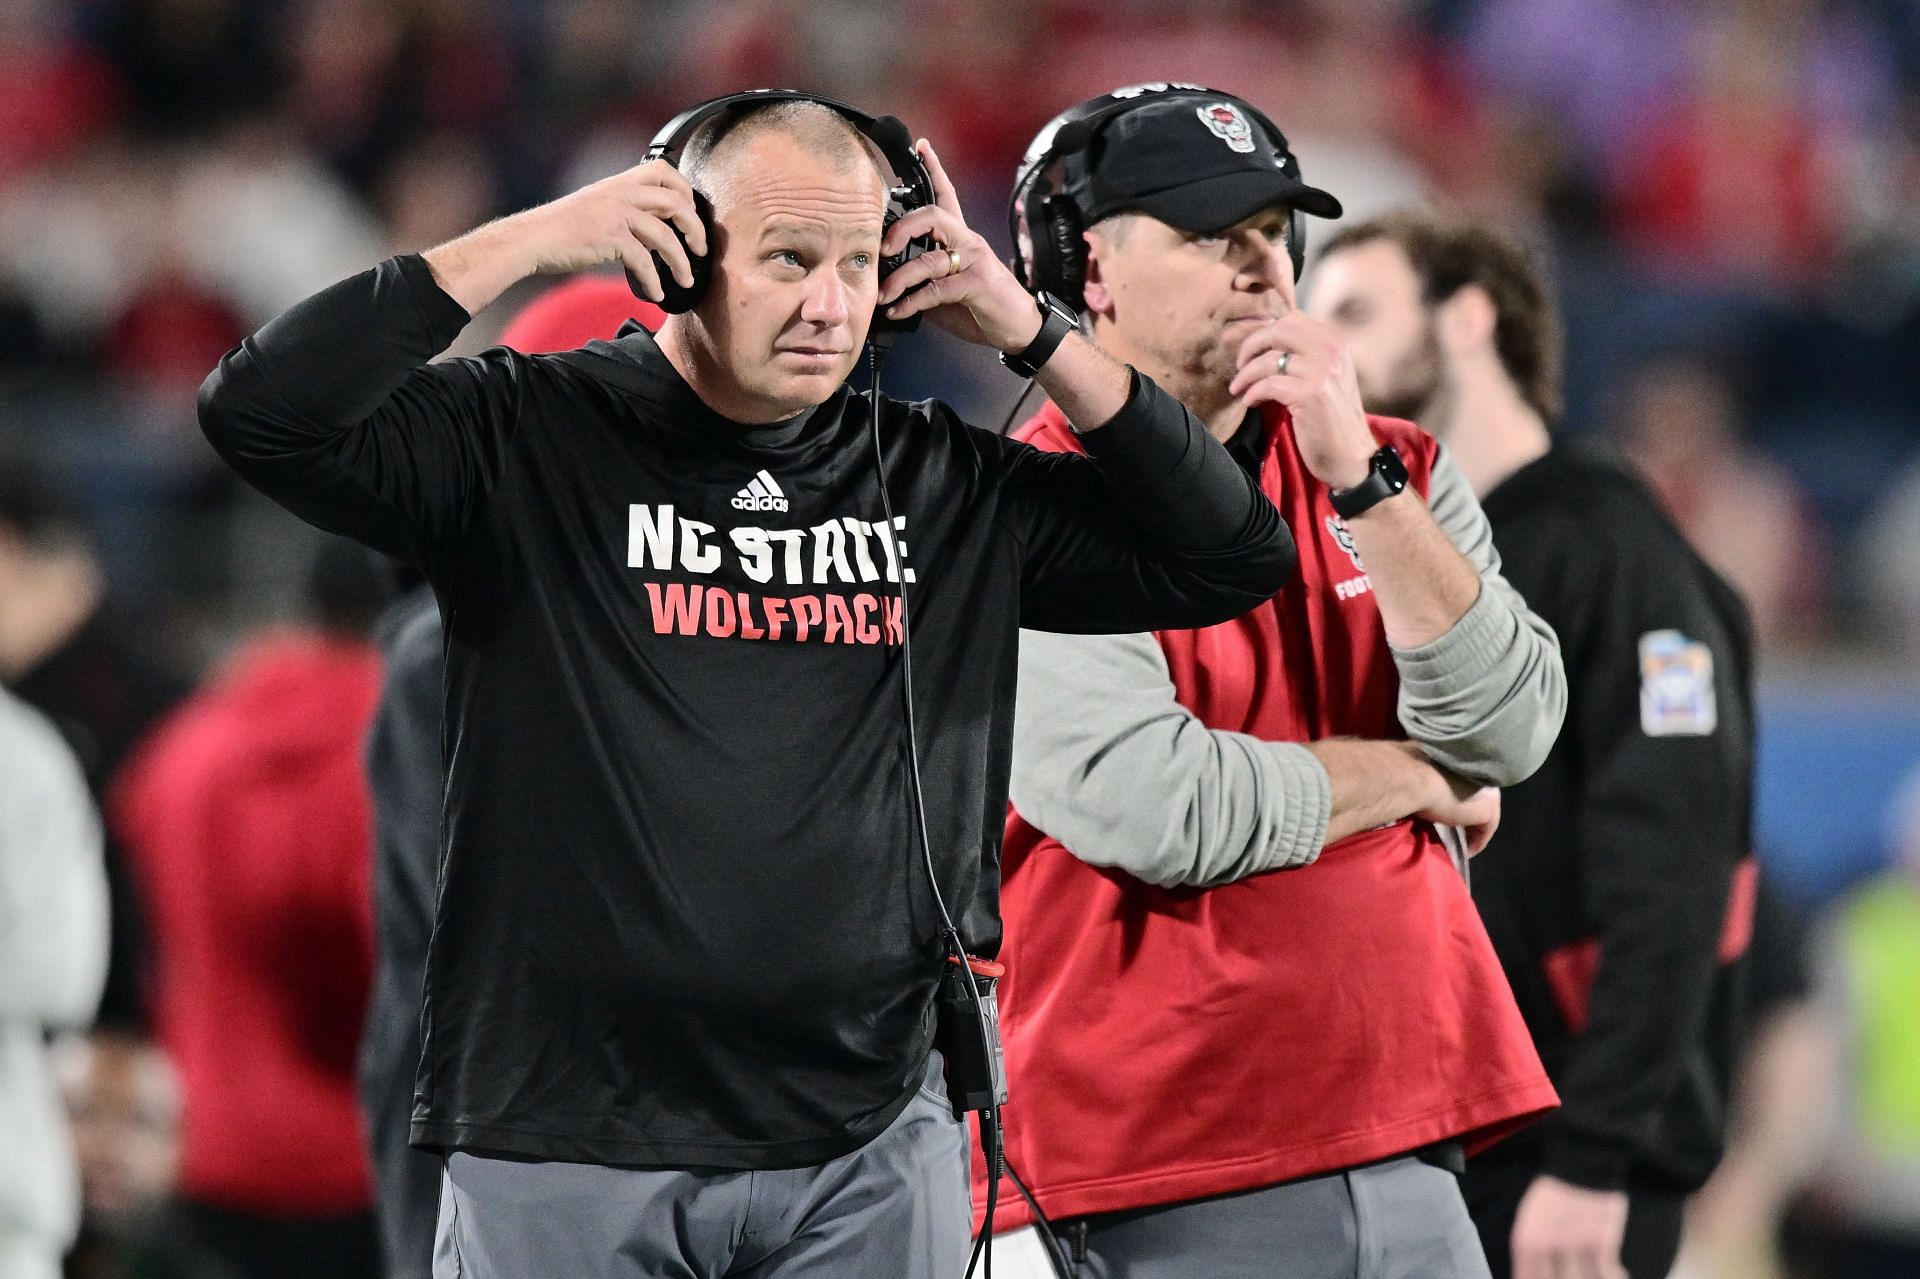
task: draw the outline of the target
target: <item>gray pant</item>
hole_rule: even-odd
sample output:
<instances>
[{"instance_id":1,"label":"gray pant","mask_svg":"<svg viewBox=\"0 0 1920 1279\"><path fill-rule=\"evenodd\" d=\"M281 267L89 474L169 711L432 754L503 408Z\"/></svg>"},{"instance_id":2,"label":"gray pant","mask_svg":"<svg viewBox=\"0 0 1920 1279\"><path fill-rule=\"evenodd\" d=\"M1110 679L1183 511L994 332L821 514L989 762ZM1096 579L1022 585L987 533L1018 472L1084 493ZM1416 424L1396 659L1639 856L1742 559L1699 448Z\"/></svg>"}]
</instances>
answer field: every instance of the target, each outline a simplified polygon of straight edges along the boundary
<instances>
[{"instance_id":1,"label":"gray pant","mask_svg":"<svg viewBox=\"0 0 1920 1279\"><path fill-rule=\"evenodd\" d=\"M439 1279L960 1279L971 1243L967 1129L949 1110L936 1053L925 1083L896 1120L867 1146L825 1164L792 1170L696 1172L634 1170L573 1163L495 1160L457 1152L449 1157L443 1178L433 1274Z\"/></svg>"},{"instance_id":2,"label":"gray pant","mask_svg":"<svg viewBox=\"0 0 1920 1279\"><path fill-rule=\"evenodd\" d=\"M1454 1174L1414 1158L1406 1157L1341 1173L1158 1208L1100 1215L1084 1221L1084 1260L1076 1268L1076 1279L1409 1279L1489 1279L1489 1270ZM1073 1251L1082 1223L1060 1227L1063 1251Z\"/></svg>"}]
</instances>

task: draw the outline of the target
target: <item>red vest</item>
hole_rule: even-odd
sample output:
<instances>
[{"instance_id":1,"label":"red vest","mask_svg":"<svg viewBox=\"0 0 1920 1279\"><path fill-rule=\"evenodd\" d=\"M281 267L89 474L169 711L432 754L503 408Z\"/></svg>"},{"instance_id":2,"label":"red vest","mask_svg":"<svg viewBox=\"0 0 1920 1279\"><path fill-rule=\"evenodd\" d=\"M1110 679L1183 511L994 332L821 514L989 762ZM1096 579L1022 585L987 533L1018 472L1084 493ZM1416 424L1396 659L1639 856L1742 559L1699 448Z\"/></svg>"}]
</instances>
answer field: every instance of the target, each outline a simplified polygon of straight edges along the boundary
<instances>
[{"instance_id":1,"label":"red vest","mask_svg":"<svg viewBox=\"0 0 1920 1279\"><path fill-rule=\"evenodd\" d=\"M1238 1191L1363 1164L1455 1137L1477 1150L1557 1104L1465 884L1431 826L1411 820L1355 835L1325 849L1315 864L1209 889L1165 889L1080 860L1011 811L1003 851L1001 1009L1012 1100L1004 1110L1010 1159L1050 1217L1065 1218ZM1159 634L1178 699L1208 726L1274 741L1405 737L1395 715L1399 683L1377 607L1344 527L1298 454L1285 410L1266 410L1259 483L1298 539L1300 571L1272 601L1227 624ZM1429 489L1437 444L1410 422L1371 418L1376 437L1397 447L1422 495ZM1044 450L1078 449L1058 410L1050 404L1018 434ZM1007 1229L1029 1220L1024 1202L1001 1195ZM976 1151L976 1204L984 1190Z\"/></svg>"}]
</instances>

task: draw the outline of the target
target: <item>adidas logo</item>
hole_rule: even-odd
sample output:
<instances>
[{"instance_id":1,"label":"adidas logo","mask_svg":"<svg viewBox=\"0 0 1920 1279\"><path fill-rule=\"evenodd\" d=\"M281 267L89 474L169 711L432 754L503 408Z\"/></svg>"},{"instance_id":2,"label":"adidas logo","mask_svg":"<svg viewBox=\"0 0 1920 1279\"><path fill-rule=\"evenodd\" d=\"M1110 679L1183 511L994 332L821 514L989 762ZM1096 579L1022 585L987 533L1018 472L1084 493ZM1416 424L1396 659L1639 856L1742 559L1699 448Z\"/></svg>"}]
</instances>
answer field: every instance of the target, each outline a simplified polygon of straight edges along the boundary
<instances>
[{"instance_id":1,"label":"adidas logo","mask_svg":"<svg viewBox=\"0 0 1920 1279\"><path fill-rule=\"evenodd\" d=\"M731 504L733 508L745 511L773 511L786 512L789 508L789 502L773 477L764 469L756 474L746 487L739 491L732 500Z\"/></svg>"}]
</instances>

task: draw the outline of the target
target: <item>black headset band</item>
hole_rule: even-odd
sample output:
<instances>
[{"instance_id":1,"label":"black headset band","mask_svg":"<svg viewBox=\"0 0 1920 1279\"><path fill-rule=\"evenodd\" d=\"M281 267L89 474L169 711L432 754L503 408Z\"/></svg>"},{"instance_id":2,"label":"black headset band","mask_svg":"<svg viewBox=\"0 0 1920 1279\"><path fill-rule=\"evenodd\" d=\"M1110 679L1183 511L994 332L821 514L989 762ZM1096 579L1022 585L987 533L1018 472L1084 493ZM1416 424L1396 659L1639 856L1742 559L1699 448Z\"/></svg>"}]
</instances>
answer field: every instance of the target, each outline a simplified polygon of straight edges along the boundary
<instances>
[{"instance_id":1,"label":"black headset band","mask_svg":"<svg viewBox=\"0 0 1920 1279\"><path fill-rule=\"evenodd\" d=\"M930 176L915 149L910 131L893 116L876 117L840 100L806 91L790 89L756 89L729 94L694 105L668 121L650 141L645 160L664 159L678 168L685 148L704 125L730 111L742 111L783 102L809 102L837 112L880 151L892 169L894 181L908 189L906 202L911 205L934 203Z\"/></svg>"}]
</instances>

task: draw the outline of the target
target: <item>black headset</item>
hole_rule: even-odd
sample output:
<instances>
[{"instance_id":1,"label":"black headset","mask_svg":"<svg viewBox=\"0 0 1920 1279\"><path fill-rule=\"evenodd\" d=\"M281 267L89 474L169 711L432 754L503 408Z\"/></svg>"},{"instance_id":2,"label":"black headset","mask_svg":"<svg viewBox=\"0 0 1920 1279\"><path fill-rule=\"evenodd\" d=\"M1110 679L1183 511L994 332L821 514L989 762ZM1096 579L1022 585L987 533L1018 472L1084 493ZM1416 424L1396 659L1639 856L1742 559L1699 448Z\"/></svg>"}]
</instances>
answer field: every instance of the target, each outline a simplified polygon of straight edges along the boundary
<instances>
[{"instance_id":1,"label":"black headset","mask_svg":"<svg viewBox=\"0 0 1920 1279\"><path fill-rule=\"evenodd\" d=\"M1227 101L1237 106L1264 129L1281 161L1281 172L1297 182L1302 181L1299 164L1281 130L1265 113L1237 96L1194 84L1169 82L1129 86L1089 100L1058 115L1039 131L1026 153L1014 183L1009 206L1009 232L1014 248L1010 264L1017 278L1028 288L1048 291L1076 309L1084 309L1085 272L1084 213L1051 172L1055 164L1083 156L1106 124L1137 107L1175 97ZM1288 247L1296 281L1304 269L1305 221L1299 209L1289 210Z\"/></svg>"},{"instance_id":2,"label":"black headset","mask_svg":"<svg viewBox=\"0 0 1920 1279\"><path fill-rule=\"evenodd\" d=\"M662 160L678 168L684 149L706 123L731 111L735 118L720 125L721 136L761 106L790 101L811 102L832 110L848 121L889 163L893 178L883 227L890 228L899 217L935 202L931 176L914 147L912 135L900 120L891 116L874 117L838 100L798 90L760 89L731 94L697 104L670 120L652 139L644 161ZM709 287L717 246L706 198L696 195L696 205L708 232L708 255L687 254L693 277L691 286L680 286L657 251L651 255L665 295L657 304L670 315L691 311ZM931 246L930 236L913 238L900 254L881 258L880 279ZM917 327L918 314L900 322L877 310L869 332L901 332ZM629 285L638 296L647 297L632 270L627 271ZM668 223L685 249L687 240L677 225Z\"/></svg>"}]
</instances>

